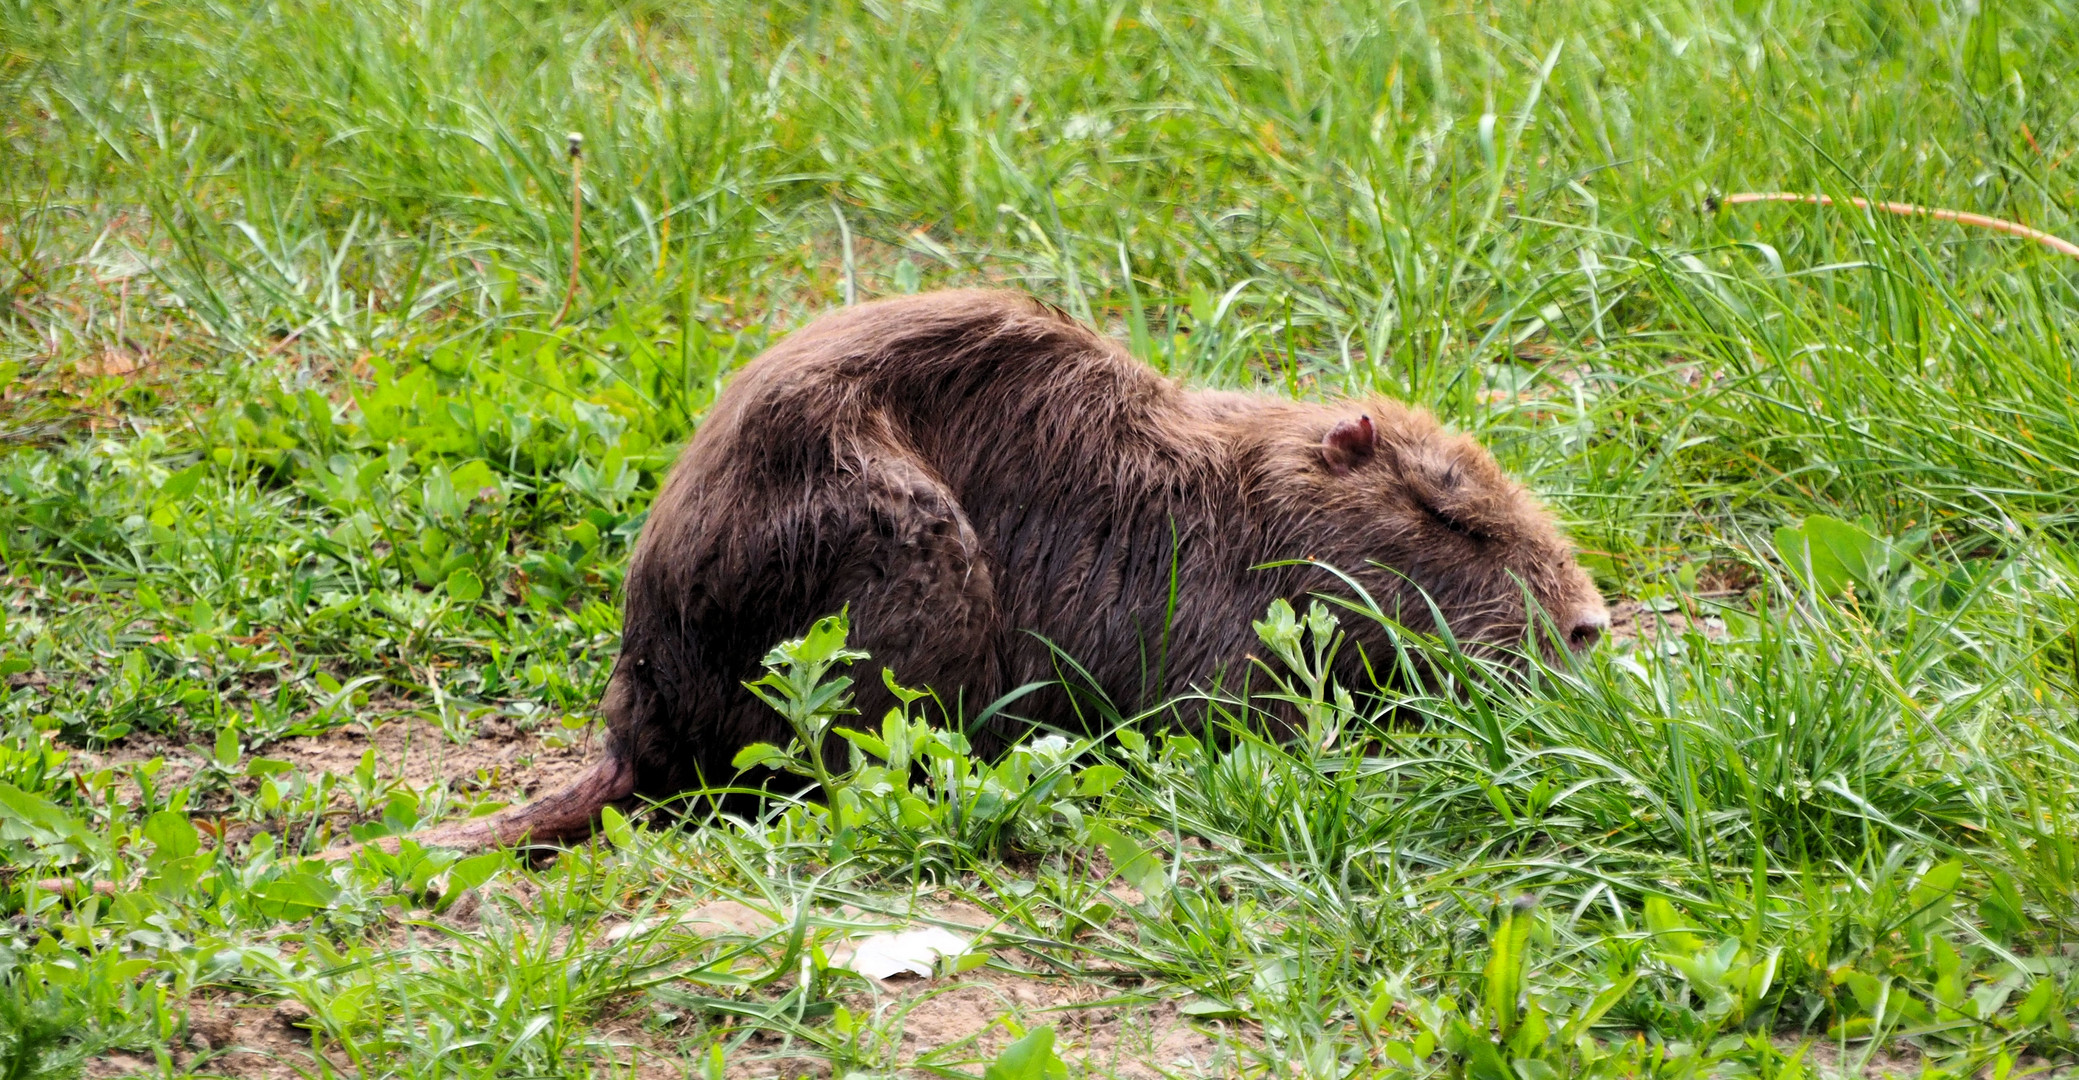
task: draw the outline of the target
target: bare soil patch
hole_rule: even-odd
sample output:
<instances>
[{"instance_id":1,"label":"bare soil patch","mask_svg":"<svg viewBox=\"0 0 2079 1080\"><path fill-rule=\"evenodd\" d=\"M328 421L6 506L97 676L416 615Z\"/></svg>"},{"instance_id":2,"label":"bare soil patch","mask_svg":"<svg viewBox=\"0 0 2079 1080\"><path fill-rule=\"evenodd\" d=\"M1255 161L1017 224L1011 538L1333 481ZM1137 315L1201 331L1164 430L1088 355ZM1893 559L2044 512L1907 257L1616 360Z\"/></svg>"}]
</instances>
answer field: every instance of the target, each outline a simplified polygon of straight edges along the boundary
<instances>
[{"instance_id":1,"label":"bare soil patch","mask_svg":"<svg viewBox=\"0 0 2079 1080\"><path fill-rule=\"evenodd\" d=\"M1609 635L1614 642L1641 642L1652 643L1675 640L1690 632L1700 633L1707 640L1721 640L1727 636L1727 628L1723 619L1708 615L1692 617L1679 611L1661 611L1634 600L1625 600L1610 606L1611 623Z\"/></svg>"},{"instance_id":2,"label":"bare soil patch","mask_svg":"<svg viewBox=\"0 0 2079 1080\"><path fill-rule=\"evenodd\" d=\"M377 776L384 780L400 780L417 790L444 785L449 791L480 799L516 801L559 787L582 771L597 752L591 740L577 740L574 745L551 745L543 730L521 732L503 718L484 724L464 742L451 741L436 725L422 718L397 716L376 724L372 732L358 725L345 726L318 736L301 736L269 744L251 755L286 761L308 777L328 773L351 776L368 750L374 749ZM162 759L165 763L153 783L162 788L187 784L207 765L209 749L157 736L134 735L103 751L75 751L74 762L85 771ZM239 776L232 784L247 795L258 789L258 778Z\"/></svg>"},{"instance_id":3,"label":"bare soil patch","mask_svg":"<svg viewBox=\"0 0 2079 1080\"><path fill-rule=\"evenodd\" d=\"M929 1077L931 1070L911 1064L928 1057L930 1066L977 1071L1017 1038L1018 1031L1052 1023L1057 1029L1055 1051L1075 1073L1152 1080L1174 1076L1212 1076L1236 1073L1233 1045L1181 1015L1175 1002L1099 1004L1118 998L1121 988L1096 979L1051 977L1035 972L990 967L943 980L907 979L885 981L872 991L845 995L843 1004L879 1033L881 1050L904 1064L903 1075ZM734 1080L787 1080L802 1075L828 1077L828 1064L802 1056L800 1048L775 1035L759 1035L730 1064L727 1075Z\"/></svg>"},{"instance_id":4,"label":"bare soil patch","mask_svg":"<svg viewBox=\"0 0 2079 1080\"><path fill-rule=\"evenodd\" d=\"M192 999L188 1004L188 1035L184 1043L171 1048L175 1063L185 1070L243 1080L297 1080L320 1073L312 1046L312 1033L300 1024L309 1014L297 1003L264 1003L227 999ZM118 1052L104 1055L87 1063L87 1076L96 1080L156 1074L159 1066L147 1056ZM355 1075L357 1071L344 1055L332 1049L323 1056L334 1074Z\"/></svg>"},{"instance_id":5,"label":"bare soil patch","mask_svg":"<svg viewBox=\"0 0 2079 1080\"><path fill-rule=\"evenodd\" d=\"M596 752L587 740L573 745L548 745L541 732L520 732L504 720L485 725L464 743L449 741L436 725L419 718L396 718L378 726L372 735L356 729L343 728L319 737L301 737L270 745L264 754L311 770L351 773L369 747L375 749L379 776L398 778L419 789L445 781L453 789L518 798L559 787L585 768Z\"/></svg>"},{"instance_id":6,"label":"bare soil patch","mask_svg":"<svg viewBox=\"0 0 2079 1080\"><path fill-rule=\"evenodd\" d=\"M946 1067L975 1071L1002 1052L1023 1030L1050 1023L1057 1028L1056 1051L1077 1075L1115 1076L1131 1080L1223 1075L1236 1072L1236 1047L1254 1041L1248 1025L1204 1026L1181 1014L1175 1001L1133 1001L1129 995L1140 979L1113 980L1097 975L1064 976L1030 968L1017 949L996 949L988 966L950 977L852 981L840 1000L859 1020L873 1053L898 1064L902 1075L924 1077ZM240 1080L287 1080L322 1073L303 1008L295 1002L251 1001L231 997L190 1000L186 1042L171 1048L181 1067ZM613 1046L614 1073L652 1080L697 1075L702 1067L665 1032L643 1023L644 1007L631 999L632 1010L599 1018L594 1035ZM735 1080L830 1078L830 1065L811 1047L763 1030L749 1036L730 1056L725 1074ZM894 928L945 926L970 939L982 939L993 923L985 911L957 900L943 899L920 902L909 916L881 916L846 908L845 916ZM752 906L732 900L711 900L672 920L702 937L755 937L775 929L774 919ZM150 1056L117 1051L91 1062L87 1074L96 1080L147 1075L158 1071ZM324 1062L342 1076L360 1071L335 1048L327 1048Z\"/></svg>"},{"instance_id":7,"label":"bare soil patch","mask_svg":"<svg viewBox=\"0 0 2079 1080\"><path fill-rule=\"evenodd\" d=\"M1137 977L1122 982L1089 975L1065 976L1029 969L1016 949L997 949L989 965L954 977L933 979L906 977L865 981L867 989L844 996L843 1005L894 1042L894 1058L907 1064L929 1056L933 1066L973 1067L992 1060L1024 1030L1051 1023L1058 1030L1055 1050L1076 1072L1148 1080L1171 1076L1224 1075L1235 1071L1232 1046L1182 1015L1174 1001L1135 1002L1121 998L1141 983ZM970 939L982 938L994 923L981 909L955 900L919 904L912 918L889 920L902 928L943 925ZM775 1038L769 1057L733 1063L730 1076L746 1079L799 1076L801 1063ZM695 918L741 926L749 909L726 902L696 908ZM905 1075L929 1075L925 1069L909 1068Z\"/></svg>"}]
</instances>

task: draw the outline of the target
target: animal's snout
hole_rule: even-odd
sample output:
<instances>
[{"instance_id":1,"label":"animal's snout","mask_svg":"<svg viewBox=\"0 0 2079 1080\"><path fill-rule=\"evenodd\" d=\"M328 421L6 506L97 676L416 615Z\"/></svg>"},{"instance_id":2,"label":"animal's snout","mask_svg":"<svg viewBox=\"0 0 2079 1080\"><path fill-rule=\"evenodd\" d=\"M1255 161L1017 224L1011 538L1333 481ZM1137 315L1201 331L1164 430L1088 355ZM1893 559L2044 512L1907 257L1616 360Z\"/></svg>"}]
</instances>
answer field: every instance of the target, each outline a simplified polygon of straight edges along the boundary
<instances>
[{"instance_id":1,"label":"animal's snout","mask_svg":"<svg viewBox=\"0 0 2079 1080\"><path fill-rule=\"evenodd\" d=\"M1566 624L1568 645L1576 652L1588 650L1599 642L1611 623L1606 609L1599 605L1576 611Z\"/></svg>"}]
</instances>

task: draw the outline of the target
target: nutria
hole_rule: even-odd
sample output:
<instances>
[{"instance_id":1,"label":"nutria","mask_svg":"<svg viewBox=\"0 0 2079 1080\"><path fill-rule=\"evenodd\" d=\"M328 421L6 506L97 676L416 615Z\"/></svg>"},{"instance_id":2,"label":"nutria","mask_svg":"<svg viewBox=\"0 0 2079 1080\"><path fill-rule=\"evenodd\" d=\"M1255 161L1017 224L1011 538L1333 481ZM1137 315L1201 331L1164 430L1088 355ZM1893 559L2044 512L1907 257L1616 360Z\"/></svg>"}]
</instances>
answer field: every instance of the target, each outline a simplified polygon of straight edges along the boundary
<instances>
[{"instance_id":1,"label":"nutria","mask_svg":"<svg viewBox=\"0 0 2079 1080\"><path fill-rule=\"evenodd\" d=\"M743 687L774 643L803 633L814 619L849 607L854 643L910 684L930 686L968 715L1012 688L1059 677L1059 655L1079 661L1097 691L1124 707L1163 700L1246 670L1257 620L1275 598L1300 601L1338 581L1317 566L1262 564L1309 557L1348 572L1404 624L1427 625L1432 603L1459 640L1522 644L1541 610L1575 649L1591 645L1608 622L1602 601L1547 512L1469 437L1445 432L1429 414L1388 400L1312 403L1244 393L1186 390L1055 308L1007 291L950 291L867 303L820 318L751 361L718 398L656 499L627 571L623 647L603 701L609 731L604 759L571 787L503 815L425 834L425 842L457 846L583 837L604 804L730 783L733 755L753 741L788 742L782 719ZM1017 702L1026 720L1074 728L1081 716L1071 691L1058 685ZM858 679L856 708L875 719L893 703L878 677ZM1364 620L1344 620L1359 645L1380 656L1386 631ZM1000 725L970 735L984 754L1025 728Z\"/></svg>"}]
</instances>

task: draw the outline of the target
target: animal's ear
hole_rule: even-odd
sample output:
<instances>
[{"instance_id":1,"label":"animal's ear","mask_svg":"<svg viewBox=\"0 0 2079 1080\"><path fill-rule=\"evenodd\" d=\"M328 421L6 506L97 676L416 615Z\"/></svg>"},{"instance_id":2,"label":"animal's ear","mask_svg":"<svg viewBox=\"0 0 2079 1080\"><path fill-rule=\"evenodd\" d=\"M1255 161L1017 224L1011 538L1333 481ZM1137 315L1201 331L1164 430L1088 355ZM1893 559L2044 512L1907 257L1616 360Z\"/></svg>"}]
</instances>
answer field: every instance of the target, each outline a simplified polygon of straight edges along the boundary
<instances>
[{"instance_id":1,"label":"animal's ear","mask_svg":"<svg viewBox=\"0 0 2079 1080\"><path fill-rule=\"evenodd\" d=\"M1340 420L1324 437L1321 451L1325 463L1331 472L1338 475L1345 475L1366 462L1374 455L1376 448L1376 430L1369 415L1362 415L1354 420Z\"/></svg>"}]
</instances>

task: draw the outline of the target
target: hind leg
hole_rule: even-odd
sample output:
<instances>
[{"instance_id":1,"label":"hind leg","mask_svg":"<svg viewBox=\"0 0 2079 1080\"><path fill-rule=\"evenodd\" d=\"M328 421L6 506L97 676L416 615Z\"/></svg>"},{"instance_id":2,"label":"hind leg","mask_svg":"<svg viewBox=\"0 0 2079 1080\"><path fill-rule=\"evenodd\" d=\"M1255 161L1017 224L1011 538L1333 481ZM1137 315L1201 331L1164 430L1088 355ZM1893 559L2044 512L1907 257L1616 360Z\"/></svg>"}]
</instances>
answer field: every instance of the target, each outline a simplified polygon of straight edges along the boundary
<instances>
[{"instance_id":1,"label":"hind leg","mask_svg":"<svg viewBox=\"0 0 2079 1080\"><path fill-rule=\"evenodd\" d=\"M785 746L794 738L781 716L743 688L763 674L760 662L775 643L804 633L816 619L849 609L852 645L871 654L851 672L857 716L842 718L842 726L876 729L894 699L882 683L881 667L890 667L907 686L932 686L947 701L988 701L999 692L999 622L991 566L954 495L919 461L889 444L874 444L793 487L713 492L708 505L742 523L728 534L726 554L679 560L679 566L698 565L702 573L669 578L654 564L631 573L624 653L608 703L611 749L637 764L637 793L656 798L729 785L736 777L734 754L755 741ZM762 770L741 778L744 784L778 786L783 779ZM834 739L824 749L834 762L846 761L846 743ZM736 799L724 805L728 811L749 810L754 800Z\"/></svg>"},{"instance_id":2,"label":"hind leg","mask_svg":"<svg viewBox=\"0 0 2079 1080\"><path fill-rule=\"evenodd\" d=\"M811 618L849 607L852 644L870 654L855 673L855 722L873 729L895 701L884 685L880 669L888 668L902 685L935 689L949 714L972 713L1002 692L999 639L1001 626L991 565L967 516L950 491L922 464L906 456L890 455L872 461L853 480L864 495L862 512L820 595L802 615Z\"/></svg>"}]
</instances>

